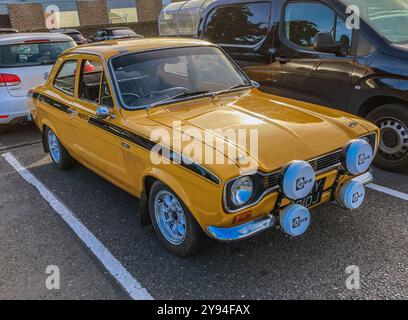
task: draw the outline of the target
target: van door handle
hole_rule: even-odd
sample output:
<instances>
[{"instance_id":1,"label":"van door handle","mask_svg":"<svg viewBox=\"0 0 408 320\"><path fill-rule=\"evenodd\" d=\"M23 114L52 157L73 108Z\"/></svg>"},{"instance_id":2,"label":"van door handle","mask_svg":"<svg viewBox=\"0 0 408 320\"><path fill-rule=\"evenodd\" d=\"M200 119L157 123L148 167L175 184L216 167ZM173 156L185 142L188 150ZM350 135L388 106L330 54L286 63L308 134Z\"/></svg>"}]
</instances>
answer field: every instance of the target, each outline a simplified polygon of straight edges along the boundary
<instances>
[{"instance_id":1,"label":"van door handle","mask_svg":"<svg viewBox=\"0 0 408 320\"><path fill-rule=\"evenodd\" d=\"M286 57L282 56L280 57L276 57L276 61L280 62L281 64L285 64L291 61L291 58Z\"/></svg>"}]
</instances>

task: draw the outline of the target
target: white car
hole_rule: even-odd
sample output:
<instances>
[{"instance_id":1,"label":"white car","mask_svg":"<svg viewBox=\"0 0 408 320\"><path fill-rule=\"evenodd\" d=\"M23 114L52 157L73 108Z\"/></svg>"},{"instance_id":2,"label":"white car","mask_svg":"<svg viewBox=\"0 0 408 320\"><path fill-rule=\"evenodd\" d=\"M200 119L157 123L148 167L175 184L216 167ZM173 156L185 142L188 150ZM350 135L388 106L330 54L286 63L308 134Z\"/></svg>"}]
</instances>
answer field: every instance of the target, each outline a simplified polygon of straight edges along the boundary
<instances>
[{"instance_id":1,"label":"white car","mask_svg":"<svg viewBox=\"0 0 408 320\"><path fill-rule=\"evenodd\" d=\"M67 49L76 46L75 42L68 36L62 34L40 33L15 33L17 34L0 35L0 132L4 131L7 124L18 122L26 119L29 113L27 105L28 93L30 89L42 84L46 80L51 69L60 54Z\"/></svg>"}]
</instances>

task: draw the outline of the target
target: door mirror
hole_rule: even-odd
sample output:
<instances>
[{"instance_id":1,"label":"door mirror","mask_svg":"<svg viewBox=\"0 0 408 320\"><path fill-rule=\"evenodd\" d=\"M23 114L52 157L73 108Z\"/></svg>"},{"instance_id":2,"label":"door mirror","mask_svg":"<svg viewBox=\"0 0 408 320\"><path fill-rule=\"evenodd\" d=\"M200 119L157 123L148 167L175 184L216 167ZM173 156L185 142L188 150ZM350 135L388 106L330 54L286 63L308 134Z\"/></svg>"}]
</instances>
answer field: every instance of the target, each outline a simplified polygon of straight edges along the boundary
<instances>
[{"instance_id":1,"label":"door mirror","mask_svg":"<svg viewBox=\"0 0 408 320\"><path fill-rule=\"evenodd\" d=\"M251 80L251 85L255 88L259 88L260 86L260 84L258 82Z\"/></svg>"},{"instance_id":2,"label":"door mirror","mask_svg":"<svg viewBox=\"0 0 408 320\"><path fill-rule=\"evenodd\" d=\"M314 50L320 52L324 52L338 54L343 54L342 46L340 44L336 43L334 39L332 34L329 32L320 32L316 34L313 45Z\"/></svg>"},{"instance_id":3,"label":"door mirror","mask_svg":"<svg viewBox=\"0 0 408 320\"><path fill-rule=\"evenodd\" d=\"M102 120L111 118L112 116L111 112L109 108L105 106L100 106L102 107L98 107L96 111L96 115L97 119Z\"/></svg>"}]
</instances>

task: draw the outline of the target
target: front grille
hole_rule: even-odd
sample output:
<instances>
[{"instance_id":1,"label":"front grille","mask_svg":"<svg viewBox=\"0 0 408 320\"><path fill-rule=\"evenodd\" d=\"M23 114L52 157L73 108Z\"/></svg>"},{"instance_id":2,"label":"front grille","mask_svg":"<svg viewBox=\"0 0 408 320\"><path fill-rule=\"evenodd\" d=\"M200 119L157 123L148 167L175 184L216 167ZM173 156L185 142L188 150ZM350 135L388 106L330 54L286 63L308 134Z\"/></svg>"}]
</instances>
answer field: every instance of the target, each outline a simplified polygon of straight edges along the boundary
<instances>
[{"instance_id":1,"label":"front grille","mask_svg":"<svg viewBox=\"0 0 408 320\"><path fill-rule=\"evenodd\" d=\"M312 167L316 173L320 173L326 171L335 167L341 164L342 152L341 150L335 152L315 159L310 161L309 162ZM281 180L281 170L273 173L262 175L261 179L262 185L265 190L278 187Z\"/></svg>"},{"instance_id":2,"label":"front grille","mask_svg":"<svg viewBox=\"0 0 408 320\"><path fill-rule=\"evenodd\" d=\"M336 166L340 164L341 162L342 155L342 151L340 149L339 151L329 154L313 160L308 162L316 172L321 172L327 170Z\"/></svg>"},{"instance_id":3,"label":"front grille","mask_svg":"<svg viewBox=\"0 0 408 320\"><path fill-rule=\"evenodd\" d=\"M262 180L263 184L263 186L265 189L269 189L278 186L281 178L281 176L280 172L277 172L263 176Z\"/></svg>"}]
</instances>

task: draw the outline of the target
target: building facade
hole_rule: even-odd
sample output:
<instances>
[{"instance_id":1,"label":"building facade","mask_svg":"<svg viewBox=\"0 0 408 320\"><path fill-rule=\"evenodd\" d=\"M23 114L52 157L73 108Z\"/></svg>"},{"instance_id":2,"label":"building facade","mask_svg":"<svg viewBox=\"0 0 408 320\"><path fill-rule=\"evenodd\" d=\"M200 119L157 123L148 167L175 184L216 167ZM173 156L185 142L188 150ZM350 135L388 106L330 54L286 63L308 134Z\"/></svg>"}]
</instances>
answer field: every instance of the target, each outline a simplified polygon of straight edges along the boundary
<instances>
[{"instance_id":1,"label":"building facade","mask_svg":"<svg viewBox=\"0 0 408 320\"><path fill-rule=\"evenodd\" d=\"M81 27L93 25L122 24L151 21L155 21L164 5L173 1L169 0L0 0L0 27L11 27L20 30L28 30L46 28L50 29L55 28Z\"/></svg>"}]
</instances>

